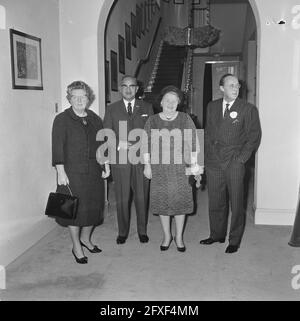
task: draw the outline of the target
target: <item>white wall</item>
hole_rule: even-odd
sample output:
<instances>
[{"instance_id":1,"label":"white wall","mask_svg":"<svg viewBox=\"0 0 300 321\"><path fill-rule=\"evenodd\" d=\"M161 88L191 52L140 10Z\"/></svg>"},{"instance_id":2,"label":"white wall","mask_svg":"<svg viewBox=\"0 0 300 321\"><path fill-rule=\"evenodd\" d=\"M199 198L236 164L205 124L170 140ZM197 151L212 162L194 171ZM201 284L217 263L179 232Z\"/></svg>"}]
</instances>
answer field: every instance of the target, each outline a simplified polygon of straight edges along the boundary
<instances>
[{"instance_id":1,"label":"white wall","mask_svg":"<svg viewBox=\"0 0 300 321\"><path fill-rule=\"evenodd\" d=\"M41 1L37 0L1 0L0 4L6 8L6 29L0 31L0 86L1 90L0 105L2 120L0 128L0 193L1 197L0 208L0 265L6 265L33 244L54 226L53 221L45 217L44 212L48 194L55 186L55 174L51 166L51 132L52 122L55 115L54 109L55 103L60 101L60 76L58 4L58 0ZM42 39L42 58L44 90L20 90L12 89L11 78L11 66L9 28L13 28Z\"/></svg>"},{"instance_id":2,"label":"white wall","mask_svg":"<svg viewBox=\"0 0 300 321\"><path fill-rule=\"evenodd\" d=\"M61 90L62 94L61 109L69 108L69 104L65 97L67 87L73 80L82 80L88 83L95 92L96 98L91 108L94 111L99 114L99 104L103 103L103 99L98 96L98 88L105 88L104 77L99 84L98 73L98 40L97 36L98 20L104 32L105 20L99 20L100 13L100 9L106 9L111 6L114 0L88 0L88 2L83 0L60 0L60 41L61 63ZM101 43L102 50L104 50L104 42ZM104 73L104 64L100 70Z\"/></svg>"},{"instance_id":3,"label":"white wall","mask_svg":"<svg viewBox=\"0 0 300 321\"><path fill-rule=\"evenodd\" d=\"M255 223L260 224L293 224L297 201L300 173L300 49L300 29L294 30L291 23L295 16L292 12L292 7L299 4L297 0L255 0L250 0L259 26L258 38L258 104L262 128L262 141L257 155L256 204ZM286 26L273 23L284 17L287 22Z\"/></svg>"}]
</instances>

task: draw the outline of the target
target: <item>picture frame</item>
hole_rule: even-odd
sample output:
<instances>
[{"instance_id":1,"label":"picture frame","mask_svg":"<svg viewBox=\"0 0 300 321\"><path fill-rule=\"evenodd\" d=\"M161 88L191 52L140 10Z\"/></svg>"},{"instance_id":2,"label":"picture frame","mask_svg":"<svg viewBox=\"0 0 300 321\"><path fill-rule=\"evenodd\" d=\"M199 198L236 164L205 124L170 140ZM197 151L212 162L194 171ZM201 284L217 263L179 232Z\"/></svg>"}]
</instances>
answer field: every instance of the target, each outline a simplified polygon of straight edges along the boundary
<instances>
[{"instance_id":1,"label":"picture frame","mask_svg":"<svg viewBox=\"0 0 300 321\"><path fill-rule=\"evenodd\" d=\"M42 63L41 44L41 38L36 37L10 28L11 64L12 82L12 89L40 90L43 90Z\"/></svg>"},{"instance_id":2,"label":"picture frame","mask_svg":"<svg viewBox=\"0 0 300 321\"><path fill-rule=\"evenodd\" d=\"M131 14L131 35L132 45L135 49L137 46L137 40L136 38L137 36L136 31L137 33L137 29L136 14L135 16L132 12Z\"/></svg>"},{"instance_id":3,"label":"picture frame","mask_svg":"<svg viewBox=\"0 0 300 321\"><path fill-rule=\"evenodd\" d=\"M144 4L144 30L148 32L149 32L149 30L148 25L149 27L148 20L148 8L147 1L145 1Z\"/></svg>"},{"instance_id":4,"label":"picture frame","mask_svg":"<svg viewBox=\"0 0 300 321\"><path fill-rule=\"evenodd\" d=\"M119 64L119 72L123 74L125 74L125 40L123 36L119 35L118 36L118 46Z\"/></svg>"},{"instance_id":5,"label":"picture frame","mask_svg":"<svg viewBox=\"0 0 300 321\"><path fill-rule=\"evenodd\" d=\"M147 7L148 5L148 18L149 26L152 20L152 0L148 0Z\"/></svg>"},{"instance_id":6,"label":"picture frame","mask_svg":"<svg viewBox=\"0 0 300 321\"><path fill-rule=\"evenodd\" d=\"M141 38L142 22L142 11L140 6L138 5L136 5L136 9L137 25L137 37L140 38Z\"/></svg>"},{"instance_id":7,"label":"picture frame","mask_svg":"<svg viewBox=\"0 0 300 321\"><path fill-rule=\"evenodd\" d=\"M141 10L141 32L144 36L145 34L146 27L145 24L144 7L144 4L142 3L140 4L141 8L140 6Z\"/></svg>"},{"instance_id":8,"label":"picture frame","mask_svg":"<svg viewBox=\"0 0 300 321\"><path fill-rule=\"evenodd\" d=\"M157 7L157 3L158 4L156 0L151 0L152 4L152 8L151 6L152 10L152 16L154 16L156 12Z\"/></svg>"},{"instance_id":9,"label":"picture frame","mask_svg":"<svg viewBox=\"0 0 300 321\"><path fill-rule=\"evenodd\" d=\"M126 52L126 58L129 60L131 60L131 28L128 23L125 23L125 42L126 46L125 44Z\"/></svg>"},{"instance_id":10,"label":"picture frame","mask_svg":"<svg viewBox=\"0 0 300 321\"><path fill-rule=\"evenodd\" d=\"M107 60L105 60L105 101L106 103L110 103L110 84L109 61Z\"/></svg>"},{"instance_id":11,"label":"picture frame","mask_svg":"<svg viewBox=\"0 0 300 321\"><path fill-rule=\"evenodd\" d=\"M111 49L110 56L110 64L111 86L111 90L114 91L118 91L118 56L116 52L112 50Z\"/></svg>"}]
</instances>

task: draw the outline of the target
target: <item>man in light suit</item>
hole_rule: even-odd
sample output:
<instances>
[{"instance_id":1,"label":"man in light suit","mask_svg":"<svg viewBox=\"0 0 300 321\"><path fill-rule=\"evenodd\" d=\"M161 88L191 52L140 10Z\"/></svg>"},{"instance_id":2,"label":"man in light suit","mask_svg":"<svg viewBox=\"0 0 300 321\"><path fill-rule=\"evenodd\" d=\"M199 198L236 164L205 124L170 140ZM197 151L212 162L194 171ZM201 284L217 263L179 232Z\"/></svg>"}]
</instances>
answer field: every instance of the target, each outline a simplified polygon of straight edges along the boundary
<instances>
[{"instance_id":1,"label":"man in light suit","mask_svg":"<svg viewBox=\"0 0 300 321\"><path fill-rule=\"evenodd\" d=\"M217 242L224 243L227 234L228 212L228 194L231 207L231 221L229 235L229 244L226 249L225 253L233 253L238 251L242 238L245 226L246 214L244 207L244 186L245 164L252 154L259 146L261 138L261 129L257 107L238 98L240 85L238 80L233 74L226 74L220 80L220 88L223 93L223 99L216 100L209 103L207 109L207 115L205 131L205 162L208 185L209 209L210 234L209 238L200 241L200 244L209 245Z\"/></svg>"},{"instance_id":2,"label":"man in light suit","mask_svg":"<svg viewBox=\"0 0 300 321\"><path fill-rule=\"evenodd\" d=\"M149 181L143 176L144 165L140 162L136 164L131 164L127 156L131 148L137 141L128 141L128 135L131 130L136 129L143 129L148 117L154 113L151 104L135 98L138 88L136 78L127 75L122 78L119 90L123 98L107 107L104 119L104 128L113 130L116 137L116 146L109 146L115 148L116 158L115 164L111 164L112 174L115 190L117 210L118 231L117 244L121 244L125 243L129 233L130 225L130 209L131 189L133 192L133 197L135 205L137 218L137 230L140 242L145 244L149 240L147 233L148 210L149 188ZM120 129L125 124L127 128L125 130ZM124 155L126 155L126 160L124 161Z\"/></svg>"}]
</instances>

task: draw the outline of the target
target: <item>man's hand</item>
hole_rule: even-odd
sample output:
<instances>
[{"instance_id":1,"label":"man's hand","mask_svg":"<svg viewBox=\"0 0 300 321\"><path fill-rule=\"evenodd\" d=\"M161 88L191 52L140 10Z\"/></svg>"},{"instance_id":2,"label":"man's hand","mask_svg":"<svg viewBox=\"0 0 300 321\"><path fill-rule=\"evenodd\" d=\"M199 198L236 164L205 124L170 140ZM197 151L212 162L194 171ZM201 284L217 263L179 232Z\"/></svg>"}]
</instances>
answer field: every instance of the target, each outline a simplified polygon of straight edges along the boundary
<instances>
[{"instance_id":1,"label":"man's hand","mask_svg":"<svg viewBox=\"0 0 300 321\"><path fill-rule=\"evenodd\" d=\"M121 140L120 139L119 144L117 149L118 151L122 149L124 150L128 150L132 145L133 144L127 141L123 141Z\"/></svg>"},{"instance_id":2,"label":"man's hand","mask_svg":"<svg viewBox=\"0 0 300 321\"><path fill-rule=\"evenodd\" d=\"M146 178L150 180L151 178L152 180L152 172L151 165L149 164L145 164L144 171L144 175Z\"/></svg>"},{"instance_id":3,"label":"man's hand","mask_svg":"<svg viewBox=\"0 0 300 321\"><path fill-rule=\"evenodd\" d=\"M110 167L108 163L105 163L105 171L102 172L102 178L105 179L109 177L110 175Z\"/></svg>"},{"instance_id":4,"label":"man's hand","mask_svg":"<svg viewBox=\"0 0 300 321\"><path fill-rule=\"evenodd\" d=\"M193 164L191 167L191 174L195 176L197 176L203 174L204 170L204 166L201 166L197 164Z\"/></svg>"}]
</instances>

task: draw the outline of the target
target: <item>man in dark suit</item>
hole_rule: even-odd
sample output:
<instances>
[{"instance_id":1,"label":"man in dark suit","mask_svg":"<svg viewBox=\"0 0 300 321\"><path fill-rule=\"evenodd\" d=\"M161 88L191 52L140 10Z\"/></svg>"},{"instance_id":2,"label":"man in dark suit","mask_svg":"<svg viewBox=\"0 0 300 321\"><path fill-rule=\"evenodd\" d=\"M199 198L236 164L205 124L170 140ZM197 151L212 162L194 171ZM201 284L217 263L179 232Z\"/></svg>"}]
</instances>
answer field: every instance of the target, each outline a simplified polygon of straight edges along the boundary
<instances>
[{"instance_id":1,"label":"man in dark suit","mask_svg":"<svg viewBox=\"0 0 300 321\"><path fill-rule=\"evenodd\" d=\"M116 145L111 147L116 155L115 163L111 162L112 174L115 190L117 210L118 231L117 244L121 244L125 243L129 233L130 223L130 209L131 189L133 192L133 197L135 205L137 218L137 230L140 242L145 244L149 240L147 233L148 210L149 188L149 182L143 175L144 166L140 161L133 163L130 159L130 153L135 147L137 141L132 138L135 135L128 134L135 129L143 129L146 121L153 112L151 104L135 98L138 88L136 79L133 76L125 75L122 80L119 89L123 99L108 106L106 112L104 119L104 129L110 129L115 133L116 139Z\"/></svg>"},{"instance_id":2,"label":"man in dark suit","mask_svg":"<svg viewBox=\"0 0 300 321\"><path fill-rule=\"evenodd\" d=\"M208 245L217 242L224 243L227 234L228 212L228 203L227 192L229 197L232 212L229 236L229 244L226 249L225 253L233 253L237 251L240 245L245 226L246 214L244 206L244 186L245 164L252 154L259 146L261 138L261 129L257 107L238 98L240 85L237 78L231 74L226 74L220 80L220 88L223 93L223 99L216 100L209 103L207 109L207 115L205 133L205 162L208 185L209 207L210 237L200 241L200 244Z\"/></svg>"}]
</instances>

